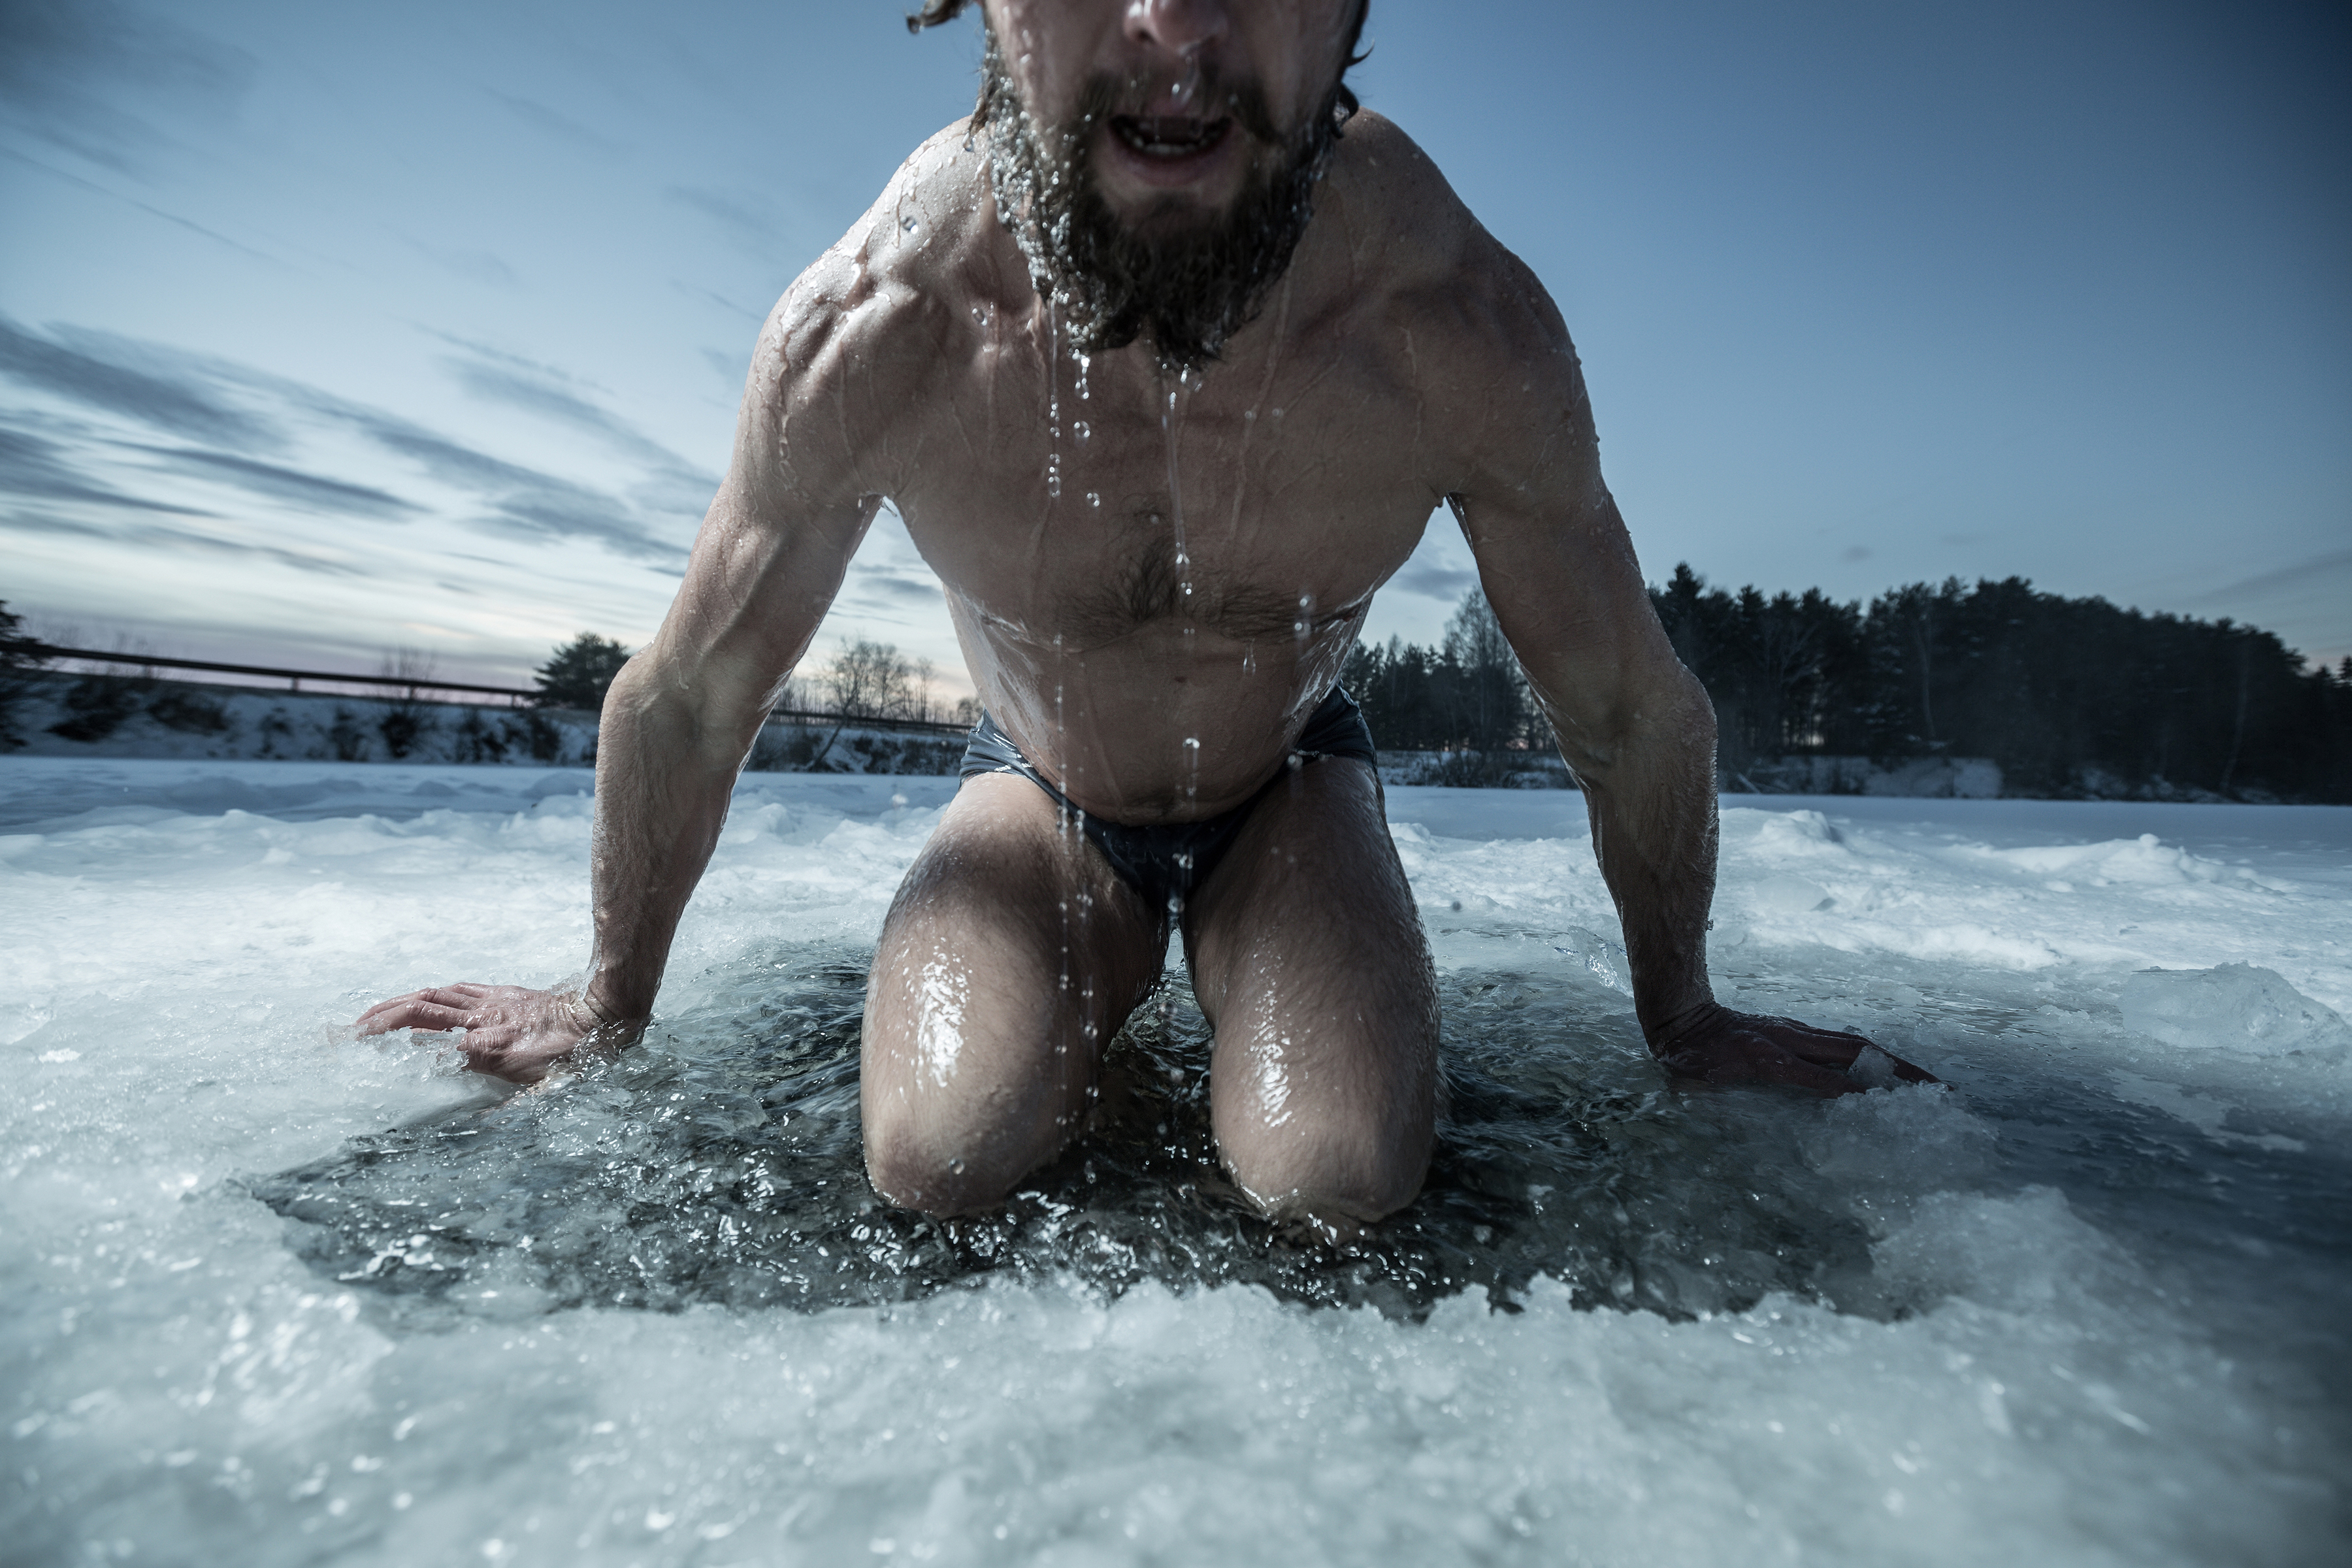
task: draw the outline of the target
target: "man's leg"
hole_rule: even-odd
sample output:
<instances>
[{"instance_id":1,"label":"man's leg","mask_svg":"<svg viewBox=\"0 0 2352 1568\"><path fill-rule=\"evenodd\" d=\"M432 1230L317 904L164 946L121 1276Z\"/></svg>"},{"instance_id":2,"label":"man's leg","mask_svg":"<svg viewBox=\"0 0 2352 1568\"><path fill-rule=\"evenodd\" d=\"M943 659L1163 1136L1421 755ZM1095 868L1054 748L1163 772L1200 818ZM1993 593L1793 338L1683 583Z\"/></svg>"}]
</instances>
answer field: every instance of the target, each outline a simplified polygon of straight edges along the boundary
<instances>
[{"instance_id":1,"label":"man's leg","mask_svg":"<svg viewBox=\"0 0 2352 1568\"><path fill-rule=\"evenodd\" d=\"M1373 769L1357 761L1330 757L1295 770L1260 800L1242 833L1187 910L1187 937L1196 994L1215 1032L1212 1088L1213 1121L1223 1156L1240 1185L1271 1215L1370 1220L1395 1211L1419 1192L1434 1139L1438 1005L1427 942L1386 825Z\"/></svg>"},{"instance_id":2,"label":"man's leg","mask_svg":"<svg viewBox=\"0 0 2352 1568\"><path fill-rule=\"evenodd\" d=\"M1165 952L1164 915L1149 910L1037 785L1013 774L982 774L966 780L899 889L886 922L869 984L862 1050L862 1107L867 1169L877 1189L891 1203L940 1215L992 1205L1084 1128L1103 1046L1157 981Z\"/></svg>"}]
</instances>

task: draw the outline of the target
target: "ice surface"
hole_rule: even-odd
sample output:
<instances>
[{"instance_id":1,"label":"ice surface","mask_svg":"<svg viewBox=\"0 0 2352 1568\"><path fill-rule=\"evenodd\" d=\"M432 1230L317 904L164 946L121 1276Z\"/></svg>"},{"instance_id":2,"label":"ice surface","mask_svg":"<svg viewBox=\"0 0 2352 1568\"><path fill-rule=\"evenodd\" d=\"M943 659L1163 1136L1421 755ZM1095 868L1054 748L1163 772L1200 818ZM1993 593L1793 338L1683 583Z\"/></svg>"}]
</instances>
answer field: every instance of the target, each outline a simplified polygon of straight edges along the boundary
<instances>
[{"instance_id":1,"label":"ice surface","mask_svg":"<svg viewBox=\"0 0 2352 1568\"><path fill-rule=\"evenodd\" d=\"M2352 1042L2352 1030L2330 1009L2303 995L2273 970L2241 963L2203 970L2146 970L2128 976L2122 990L2120 1011L2127 1026L2175 1047L2221 1048L2268 1054L2319 1050L2341 1054Z\"/></svg>"},{"instance_id":2,"label":"ice surface","mask_svg":"<svg viewBox=\"0 0 2352 1568\"><path fill-rule=\"evenodd\" d=\"M279 1563L2311 1563L2346 1549L2348 1066L2328 1049L2262 1052L2158 1038L2126 1010L2147 970L2226 972L2225 994L2352 1005L2352 812L1953 801L1727 801L1711 964L1727 1000L1864 1031L1957 1086L1813 1100L1669 1090L1632 1027L1617 928L1574 795L1391 789L1389 812L1440 961L1453 1106L1427 1194L1348 1255L1299 1247L1240 1213L1205 1158L1203 1030L1178 981L1120 1041L1101 1127L1000 1216L937 1226L881 1211L857 1173L854 1041L864 963L889 896L954 781L761 775L746 780L645 1048L552 1093L501 1094L422 1042L353 1042L341 1026L388 989L472 975L546 983L585 955L586 775L557 770L0 761L0 1527L12 1562Z\"/></svg>"}]
</instances>

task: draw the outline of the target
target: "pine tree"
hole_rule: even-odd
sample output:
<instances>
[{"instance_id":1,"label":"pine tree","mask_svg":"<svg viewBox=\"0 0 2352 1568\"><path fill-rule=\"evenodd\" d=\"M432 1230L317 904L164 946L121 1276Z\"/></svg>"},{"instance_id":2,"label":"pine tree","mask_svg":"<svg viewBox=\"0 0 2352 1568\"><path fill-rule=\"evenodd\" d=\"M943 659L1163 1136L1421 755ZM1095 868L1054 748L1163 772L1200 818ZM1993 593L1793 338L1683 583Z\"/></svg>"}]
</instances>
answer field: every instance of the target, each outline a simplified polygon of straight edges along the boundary
<instances>
[{"instance_id":1,"label":"pine tree","mask_svg":"<svg viewBox=\"0 0 2352 1568\"><path fill-rule=\"evenodd\" d=\"M541 706L600 710L608 689L631 654L624 644L584 631L570 642L557 647L550 660L537 669L537 681L540 690L535 701Z\"/></svg>"}]
</instances>

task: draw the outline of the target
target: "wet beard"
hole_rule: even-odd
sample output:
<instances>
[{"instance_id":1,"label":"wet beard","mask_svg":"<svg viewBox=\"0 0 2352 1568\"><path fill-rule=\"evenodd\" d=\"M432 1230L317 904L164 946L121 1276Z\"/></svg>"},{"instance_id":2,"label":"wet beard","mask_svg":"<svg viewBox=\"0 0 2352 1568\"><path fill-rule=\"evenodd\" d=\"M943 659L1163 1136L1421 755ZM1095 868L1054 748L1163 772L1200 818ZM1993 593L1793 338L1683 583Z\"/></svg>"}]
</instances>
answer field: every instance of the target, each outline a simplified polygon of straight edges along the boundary
<instances>
[{"instance_id":1,"label":"wet beard","mask_svg":"<svg viewBox=\"0 0 2352 1568\"><path fill-rule=\"evenodd\" d=\"M1234 130L1284 150L1280 165L1256 168L1228 212L1190 228L1148 238L1123 225L1103 198L1093 176L1088 131L1108 121L1119 97L1119 84L1106 76L1091 82L1068 127L1039 127L1021 101L992 34L987 40L979 116L985 125L998 217L1024 250L1039 292L1052 301L1073 352L1088 355L1123 347L1147 333L1161 368L1181 374L1217 358L1229 337L1257 315L1313 216L1312 195L1337 136L1336 95L1291 139L1274 132L1254 83L1232 89ZM1214 102L1227 91L1204 83L1203 102Z\"/></svg>"}]
</instances>

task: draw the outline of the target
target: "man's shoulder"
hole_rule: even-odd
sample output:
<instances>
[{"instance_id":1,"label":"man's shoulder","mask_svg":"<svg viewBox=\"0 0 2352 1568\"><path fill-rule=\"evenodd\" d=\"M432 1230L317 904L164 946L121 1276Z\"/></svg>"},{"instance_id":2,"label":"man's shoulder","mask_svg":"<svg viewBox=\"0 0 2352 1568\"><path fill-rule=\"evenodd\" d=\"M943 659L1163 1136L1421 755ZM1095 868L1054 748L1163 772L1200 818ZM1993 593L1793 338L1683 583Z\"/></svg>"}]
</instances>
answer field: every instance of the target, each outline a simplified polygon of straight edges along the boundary
<instances>
[{"instance_id":1,"label":"man's shoulder","mask_svg":"<svg viewBox=\"0 0 2352 1568\"><path fill-rule=\"evenodd\" d=\"M1377 258L1385 296L1416 318L1433 312L1474 338L1518 337L1541 315L1558 319L1546 292L1530 269L1488 232L1454 190L1436 163L1398 124L1368 110L1349 119L1328 177L1354 257Z\"/></svg>"},{"instance_id":2,"label":"man's shoulder","mask_svg":"<svg viewBox=\"0 0 2352 1568\"><path fill-rule=\"evenodd\" d=\"M1005 247L992 217L984 175L985 153L961 120L925 142L908 157L865 214L793 280L771 311L754 353L751 391L788 404L813 398L836 402L852 378L877 406L893 406L898 395L933 375L939 353L968 328L974 307L1027 289L1025 273L1004 266Z\"/></svg>"},{"instance_id":3,"label":"man's shoulder","mask_svg":"<svg viewBox=\"0 0 2352 1568\"><path fill-rule=\"evenodd\" d=\"M994 227L984 176L985 154L974 142L967 121L957 121L925 142L906 159L868 209L792 284L776 306L774 320L802 321L831 330L852 326L865 339L942 305L951 297L970 291L995 260Z\"/></svg>"}]
</instances>

